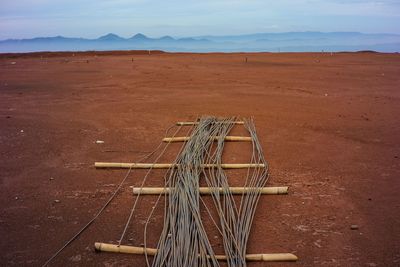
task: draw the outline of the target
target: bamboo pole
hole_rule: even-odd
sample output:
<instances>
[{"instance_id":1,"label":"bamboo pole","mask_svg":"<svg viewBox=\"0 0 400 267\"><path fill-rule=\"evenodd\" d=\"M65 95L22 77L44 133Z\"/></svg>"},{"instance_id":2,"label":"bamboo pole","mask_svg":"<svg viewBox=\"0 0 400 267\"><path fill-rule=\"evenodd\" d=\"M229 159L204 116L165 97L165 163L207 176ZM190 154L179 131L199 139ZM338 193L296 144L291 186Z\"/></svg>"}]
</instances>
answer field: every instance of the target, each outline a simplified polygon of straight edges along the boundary
<instances>
[{"instance_id":1,"label":"bamboo pole","mask_svg":"<svg viewBox=\"0 0 400 267\"><path fill-rule=\"evenodd\" d=\"M181 126L185 126L196 125L200 123L196 121L197 122L177 122L176 125ZM232 123L239 125L243 125L244 123L244 121L235 121ZM216 122L219 123L224 123L222 122Z\"/></svg>"},{"instance_id":2,"label":"bamboo pole","mask_svg":"<svg viewBox=\"0 0 400 267\"><path fill-rule=\"evenodd\" d=\"M261 194L270 195L275 195L288 194L288 186L282 187L264 187L260 188L248 187L229 187L230 194L241 194L253 191L254 193L259 189ZM172 188L158 187L132 187L133 193L135 195L139 194L144 195L150 195L169 194ZM218 188L206 187L199 187L199 193L205 195L211 194L217 190L221 193L224 193L223 188L219 187Z\"/></svg>"},{"instance_id":3,"label":"bamboo pole","mask_svg":"<svg viewBox=\"0 0 400 267\"><path fill-rule=\"evenodd\" d=\"M145 254L153 256L157 253L157 249L151 248L138 247L122 245L118 246L113 244L96 242L95 245L95 250L97 251L110 252L121 253L136 254L140 255Z\"/></svg>"},{"instance_id":4,"label":"bamboo pole","mask_svg":"<svg viewBox=\"0 0 400 267\"><path fill-rule=\"evenodd\" d=\"M165 169L173 167L174 164L151 163L117 163L99 162L95 162L95 167L98 168L125 168L142 169L146 169L150 168L157 169Z\"/></svg>"},{"instance_id":5,"label":"bamboo pole","mask_svg":"<svg viewBox=\"0 0 400 267\"><path fill-rule=\"evenodd\" d=\"M227 136L223 139L226 141L252 141L252 139L251 137L235 136ZM163 138L163 141L166 142L182 142L187 141L191 138L187 136L185 137L169 137ZM216 136L212 138L215 140L221 139L221 137Z\"/></svg>"},{"instance_id":6,"label":"bamboo pole","mask_svg":"<svg viewBox=\"0 0 400 267\"><path fill-rule=\"evenodd\" d=\"M179 166L179 164L161 163L123 163L103 162L95 162L95 167L98 168L121 168L144 169L150 169L148 168L157 169L164 169L175 168ZM201 164L202 169L203 168L215 168L220 166L221 168L226 169L233 169L254 168L258 168L256 167L264 168L265 164L260 163L252 164L244 163L246 164Z\"/></svg>"},{"instance_id":7,"label":"bamboo pole","mask_svg":"<svg viewBox=\"0 0 400 267\"><path fill-rule=\"evenodd\" d=\"M95 251L111 252L120 253L137 254L142 255L146 253L148 255L153 256L157 253L157 249L151 248L138 247L121 245L120 246L112 244L103 243L95 242ZM291 253L274 253L270 254L246 254L246 261L264 261L268 262L283 261L297 261L298 257ZM216 255L216 260L227 260L227 255Z\"/></svg>"}]
</instances>

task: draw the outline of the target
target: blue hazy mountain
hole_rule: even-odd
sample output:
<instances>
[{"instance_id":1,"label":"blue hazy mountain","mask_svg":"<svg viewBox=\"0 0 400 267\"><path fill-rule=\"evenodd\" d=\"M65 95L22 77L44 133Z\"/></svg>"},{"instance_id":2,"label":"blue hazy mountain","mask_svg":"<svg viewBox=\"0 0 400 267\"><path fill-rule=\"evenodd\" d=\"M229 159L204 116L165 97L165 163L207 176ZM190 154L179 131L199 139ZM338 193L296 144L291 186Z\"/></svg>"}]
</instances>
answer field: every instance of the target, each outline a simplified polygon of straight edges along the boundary
<instances>
[{"instance_id":1,"label":"blue hazy mountain","mask_svg":"<svg viewBox=\"0 0 400 267\"><path fill-rule=\"evenodd\" d=\"M128 40L140 42L146 42L151 40L151 38L149 38L143 34L139 33L137 34L136 34L130 38Z\"/></svg>"},{"instance_id":2,"label":"blue hazy mountain","mask_svg":"<svg viewBox=\"0 0 400 267\"><path fill-rule=\"evenodd\" d=\"M121 41L125 40L125 39L115 34L111 33L108 34L103 36L102 36L97 39L98 41L115 42Z\"/></svg>"},{"instance_id":3,"label":"blue hazy mountain","mask_svg":"<svg viewBox=\"0 0 400 267\"><path fill-rule=\"evenodd\" d=\"M124 38L115 34L110 33L95 39L73 38L60 36L50 37L41 37L30 39L11 39L0 41L0 52L20 52L53 51L120 50L157 50L187 52L277 52L277 51L286 52L343 51L373 50L381 52L400 52L400 35L394 34L368 34L356 32L286 32L282 33L261 33L240 35L218 36L196 36L180 38L176 38L169 36L165 36L158 38L152 38L140 33L136 34L129 38Z\"/></svg>"}]
</instances>

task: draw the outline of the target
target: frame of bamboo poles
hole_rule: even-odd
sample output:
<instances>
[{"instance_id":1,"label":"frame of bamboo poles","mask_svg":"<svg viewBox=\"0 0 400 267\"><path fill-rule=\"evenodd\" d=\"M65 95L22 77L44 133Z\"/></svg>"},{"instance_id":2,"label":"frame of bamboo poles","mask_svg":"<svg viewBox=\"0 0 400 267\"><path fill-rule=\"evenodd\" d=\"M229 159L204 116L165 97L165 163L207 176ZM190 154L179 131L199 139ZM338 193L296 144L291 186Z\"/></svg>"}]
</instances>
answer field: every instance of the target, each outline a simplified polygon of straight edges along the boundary
<instances>
[{"instance_id":1,"label":"frame of bamboo poles","mask_svg":"<svg viewBox=\"0 0 400 267\"><path fill-rule=\"evenodd\" d=\"M120 253L137 254L141 255L145 254L153 256L157 253L157 249L122 245L118 245L96 242L95 245L95 250L99 251ZM121 168L144 169L166 169L179 167L179 164L161 163L126 163L104 162L95 162L94 166L97 168ZM299 260L297 256L291 253L271 253L267 254L247 254L245 257L247 261L264 261L266 262L295 261ZM255 192L260 192L261 194L272 195L288 194L288 189L287 185L282 187L266 187L260 188L238 187L229 187L229 193L234 194L241 194ZM220 167L224 169L264 168L265 164L252 164L248 163L234 164L202 164L201 167L206 168L213 168ZM159 187L144 187L136 188L131 186L133 194L151 195L156 194L168 194L171 192L171 188ZM221 193L225 193L222 188L199 187L199 193L204 195L213 193L216 189ZM236 136L226 136L223 141L252 141L252 137ZM191 138L185 136L183 137L169 137L163 138L163 142L183 142L187 141ZM181 126L188 126L197 125L198 121L190 122L177 122L176 125ZM222 261L227 260L227 255L216 255L216 259ZM235 121L234 124L239 125L244 125L244 121ZM222 137L215 136L213 140L217 140Z\"/></svg>"}]
</instances>

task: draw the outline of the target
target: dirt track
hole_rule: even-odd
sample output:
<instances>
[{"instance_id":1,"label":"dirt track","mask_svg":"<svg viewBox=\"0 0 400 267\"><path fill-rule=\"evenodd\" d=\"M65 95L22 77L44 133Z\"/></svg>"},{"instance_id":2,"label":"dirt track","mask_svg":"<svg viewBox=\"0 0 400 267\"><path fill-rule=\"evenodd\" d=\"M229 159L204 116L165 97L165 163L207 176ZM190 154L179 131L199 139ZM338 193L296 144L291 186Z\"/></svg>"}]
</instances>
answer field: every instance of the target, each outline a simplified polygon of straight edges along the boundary
<instances>
[{"instance_id":1,"label":"dirt track","mask_svg":"<svg viewBox=\"0 0 400 267\"><path fill-rule=\"evenodd\" d=\"M126 172L122 170L94 170L94 161L134 161L158 145L167 127L179 120L189 120L203 114L246 117L253 116L271 171L269 185L289 185L289 196L263 196L258 208L248 249L250 253L293 252L301 258L297 263L271 264L267 266L400 266L400 142L400 54L346 53L266 54L187 54L117 55L71 54L0 58L0 201L1 265L15 266L40 265L97 212ZM101 253L94 253L93 248L94 241L117 242L133 201L128 185L139 185L144 172L139 171L129 178L123 191L93 225L57 258L51 266L99 266L144 265L144 257ZM139 246L142 242L143 223L155 197L142 202L124 243ZM156 245L162 214L160 210L153 222L148 244ZM149 184L161 186L162 172L155 172ZM163 161L173 159L173 148ZM243 148L231 148L238 155ZM350 230L352 224L357 224L360 229ZM104 144L94 144L95 140L105 140ZM262 266L266 264L252 263L248 266ZM220 246L217 238L213 244Z\"/></svg>"}]
</instances>

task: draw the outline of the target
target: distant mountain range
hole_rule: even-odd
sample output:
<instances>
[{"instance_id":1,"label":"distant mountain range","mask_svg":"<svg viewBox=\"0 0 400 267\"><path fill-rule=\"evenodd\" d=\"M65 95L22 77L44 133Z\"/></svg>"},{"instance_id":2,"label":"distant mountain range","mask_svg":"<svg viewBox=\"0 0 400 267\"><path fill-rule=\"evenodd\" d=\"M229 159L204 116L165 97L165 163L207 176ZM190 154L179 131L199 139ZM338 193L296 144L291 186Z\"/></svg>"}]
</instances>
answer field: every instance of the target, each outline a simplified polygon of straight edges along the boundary
<instances>
[{"instance_id":1,"label":"distant mountain range","mask_svg":"<svg viewBox=\"0 0 400 267\"><path fill-rule=\"evenodd\" d=\"M41 37L30 39L11 39L0 41L0 52L4 53L9 52L63 51L79 51L96 50L100 51L109 50L160 50L172 52L285 52L307 52L330 51L349 51L372 50L380 52L400 52L400 35L396 34L368 34L356 32L287 32L283 33L261 33L241 35L221 36L200 36L181 38L174 38L170 36L166 36L158 38L151 38L139 33L129 38L124 38L112 33L100 37L96 39L74 38L70 38L61 36L51 37Z\"/></svg>"}]
</instances>

